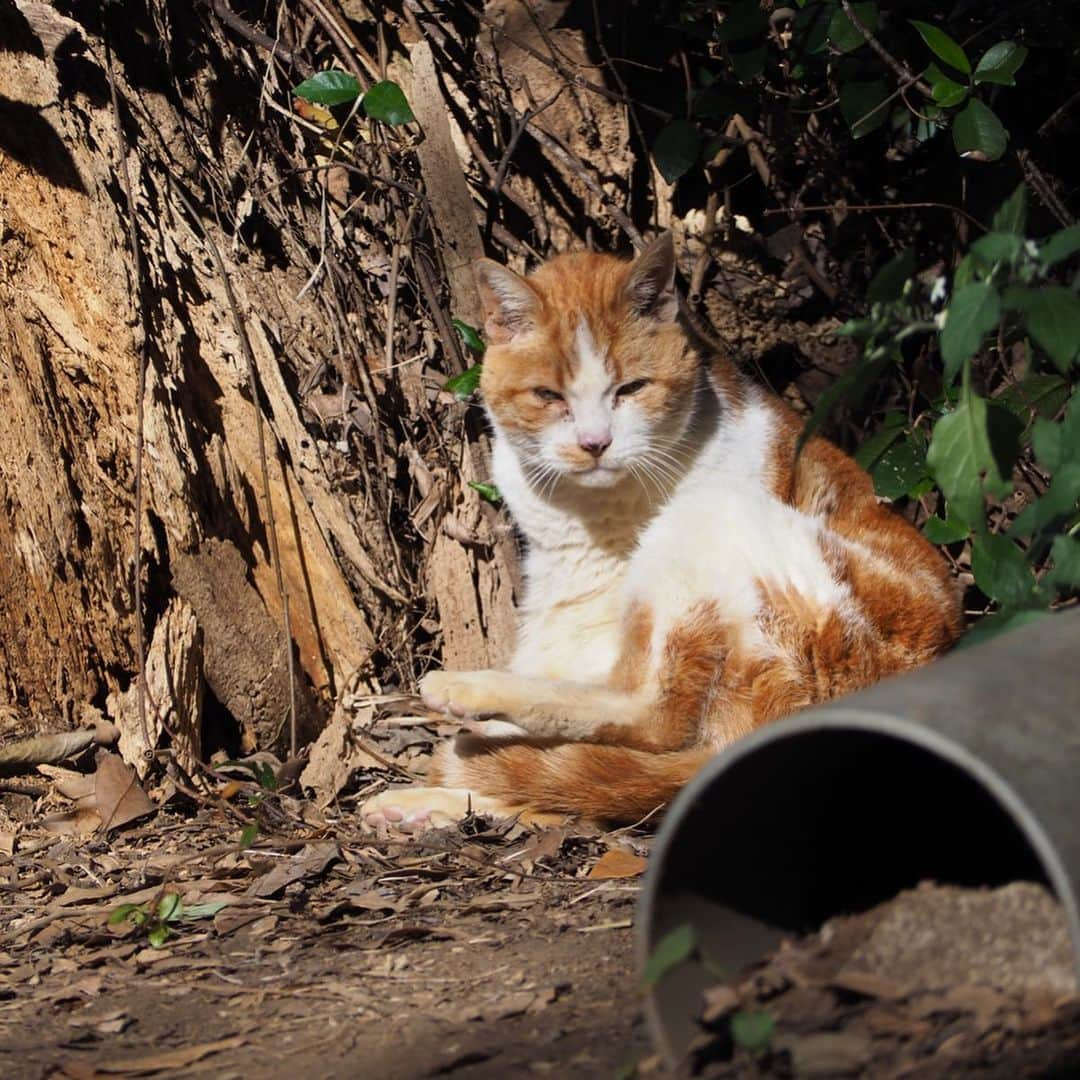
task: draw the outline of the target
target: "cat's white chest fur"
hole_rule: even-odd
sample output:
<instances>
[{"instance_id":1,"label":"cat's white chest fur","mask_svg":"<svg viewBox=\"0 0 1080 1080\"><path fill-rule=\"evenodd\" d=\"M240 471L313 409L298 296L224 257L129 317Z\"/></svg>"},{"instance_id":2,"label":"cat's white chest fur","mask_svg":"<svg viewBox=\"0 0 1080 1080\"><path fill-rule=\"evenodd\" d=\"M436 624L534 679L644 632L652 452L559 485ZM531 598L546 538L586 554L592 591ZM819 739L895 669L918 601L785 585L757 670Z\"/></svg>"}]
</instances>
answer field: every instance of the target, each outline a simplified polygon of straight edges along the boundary
<instances>
[{"instance_id":1,"label":"cat's white chest fur","mask_svg":"<svg viewBox=\"0 0 1080 1080\"><path fill-rule=\"evenodd\" d=\"M616 510L610 521L588 527L571 504L560 506L541 498L527 480L508 441L497 429L493 455L493 476L529 544L525 559L526 594L519 612L518 638L510 669L517 674L602 683L611 671L618 656L626 574L641 512L636 495L621 515ZM580 498L596 500L596 493L582 490Z\"/></svg>"},{"instance_id":2,"label":"cat's white chest fur","mask_svg":"<svg viewBox=\"0 0 1080 1080\"><path fill-rule=\"evenodd\" d=\"M623 505L610 501L598 515L596 493L585 489L559 502L540 498L523 474L512 449L496 432L494 476L529 544L526 560L527 594L520 615L519 638L511 669L517 673L584 682L604 682L617 660L625 611L631 602L646 604L652 614L655 656L669 630L697 603L710 599L753 637L761 581L792 588L825 610L847 604L847 589L834 579L821 553L821 522L781 502L771 492L764 472L772 437L772 419L764 402L752 400L739 414L709 431L693 464L659 512L650 514L648 492L643 488L630 490Z\"/></svg>"}]
</instances>

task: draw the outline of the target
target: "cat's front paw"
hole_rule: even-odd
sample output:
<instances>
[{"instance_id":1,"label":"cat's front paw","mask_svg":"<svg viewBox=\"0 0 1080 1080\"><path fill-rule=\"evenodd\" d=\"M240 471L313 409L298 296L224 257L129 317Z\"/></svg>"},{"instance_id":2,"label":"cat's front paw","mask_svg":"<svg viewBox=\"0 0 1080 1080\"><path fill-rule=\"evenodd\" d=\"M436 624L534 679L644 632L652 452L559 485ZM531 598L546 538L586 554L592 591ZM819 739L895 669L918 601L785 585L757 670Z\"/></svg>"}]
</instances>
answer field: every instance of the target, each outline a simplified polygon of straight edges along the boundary
<instances>
[{"instance_id":1,"label":"cat's front paw","mask_svg":"<svg viewBox=\"0 0 1080 1080\"><path fill-rule=\"evenodd\" d=\"M389 789L367 800L361 808L361 819L365 827L369 829L417 834L428 830L446 828L457 824L473 814L483 814L496 819L515 817L521 810L490 797L482 796L464 788L420 787L400 787Z\"/></svg>"},{"instance_id":2,"label":"cat's front paw","mask_svg":"<svg viewBox=\"0 0 1080 1080\"><path fill-rule=\"evenodd\" d=\"M432 829L449 827L468 815L468 800L458 792L440 788L415 787L411 788L391 788L367 800L361 809L361 819L367 828L393 830L413 834Z\"/></svg>"},{"instance_id":3,"label":"cat's front paw","mask_svg":"<svg viewBox=\"0 0 1080 1080\"><path fill-rule=\"evenodd\" d=\"M515 702L507 692L508 678L506 673L490 670L467 672L450 672L444 671L430 672L422 678L419 684L420 695L426 706L434 711L443 712L457 717L480 718L493 716L513 711Z\"/></svg>"}]
</instances>

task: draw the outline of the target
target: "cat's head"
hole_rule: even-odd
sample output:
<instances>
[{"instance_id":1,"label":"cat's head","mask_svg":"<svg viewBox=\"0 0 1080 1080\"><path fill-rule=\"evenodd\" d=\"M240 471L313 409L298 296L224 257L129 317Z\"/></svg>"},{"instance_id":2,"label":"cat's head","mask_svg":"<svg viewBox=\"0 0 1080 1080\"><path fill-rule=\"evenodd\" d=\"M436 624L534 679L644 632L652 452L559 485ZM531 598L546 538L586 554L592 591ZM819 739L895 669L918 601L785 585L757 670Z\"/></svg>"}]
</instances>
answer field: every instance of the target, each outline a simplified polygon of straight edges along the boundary
<instances>
[{"instance_id":1,"label":"cat's head","mask_svg":"<svg viewBox=\"0 0 1080 1080\"><path fill-rule=\"evenodd\" d=\"M672 458L672 446L686 428L699 378L700 359L676 320L675 265L671 235L664 233L631 262L593 252L554 257L527 279L486 258L477 264L476 273L484 305L487 346L481 384L485 403L497 426L514 447L528 475L537 481L558 476L587 487L609 487L632 475L663 474Z\"/></svg>"}]
</instances>

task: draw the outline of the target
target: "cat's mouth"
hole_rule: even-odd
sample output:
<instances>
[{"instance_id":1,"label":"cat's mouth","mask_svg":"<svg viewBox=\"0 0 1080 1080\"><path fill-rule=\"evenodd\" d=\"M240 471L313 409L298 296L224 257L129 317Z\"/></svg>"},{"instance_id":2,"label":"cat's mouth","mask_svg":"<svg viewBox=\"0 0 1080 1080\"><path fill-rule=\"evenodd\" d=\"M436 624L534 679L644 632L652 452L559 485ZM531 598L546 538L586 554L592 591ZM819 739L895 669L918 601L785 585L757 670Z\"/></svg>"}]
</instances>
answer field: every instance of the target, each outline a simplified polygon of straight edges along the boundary
<instances>
[{"instance_id":1,"label":"cat's mouth","mask_svg":"<svg viewBox=\"0 0 1080 1080\"><path fill-rule=\"evenodd\" d=\"M574 469L570 474L571 478L575 481L586 486L598 487L613 485L623 478L627 471L623 465L612 462L597 461Z\"/></svg>"}]
</instances>

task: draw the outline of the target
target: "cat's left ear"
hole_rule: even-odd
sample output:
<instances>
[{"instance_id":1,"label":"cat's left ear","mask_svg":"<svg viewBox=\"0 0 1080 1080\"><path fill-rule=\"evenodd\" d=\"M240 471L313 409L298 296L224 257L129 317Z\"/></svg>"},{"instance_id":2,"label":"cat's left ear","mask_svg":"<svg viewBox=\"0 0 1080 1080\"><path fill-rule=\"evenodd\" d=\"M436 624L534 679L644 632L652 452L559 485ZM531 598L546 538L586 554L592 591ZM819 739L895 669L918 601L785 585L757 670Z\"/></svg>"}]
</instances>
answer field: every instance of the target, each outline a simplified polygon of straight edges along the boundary
<instances>
[{"instance_id":1,"label":"cat's left ear","mask_svg":"<svg viewBox=\"0 0 1080 1080\"><path fill-rule=\"evenodd\" d=\"M678 312L678 302L675 290L675 256L672 235L669 230L649 243L632 264L625 288L626 297L634 311L664 322L674 322Z\"/></svg>"},{"instance_id":2,"label":"cat's left ear","mask_svg":"<svg viewBox=\"0 0 1080 1080\"><path fill-rule=\"evenodd\" d=\"M485 335L489 344L509 343L514 337L527 332L534 327L540 303L538 294L526 280L508 268L489 259L481 258L473 264L474 273L483 306L485 318Z\"/></svg>"}]
</instances>

